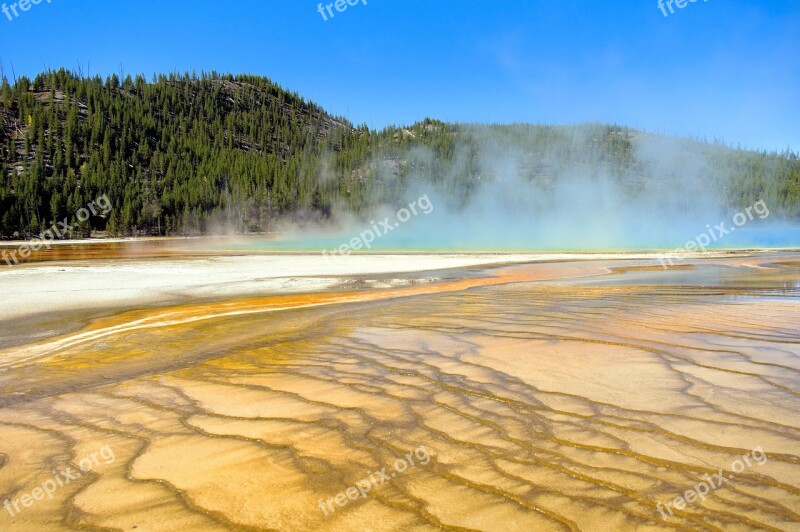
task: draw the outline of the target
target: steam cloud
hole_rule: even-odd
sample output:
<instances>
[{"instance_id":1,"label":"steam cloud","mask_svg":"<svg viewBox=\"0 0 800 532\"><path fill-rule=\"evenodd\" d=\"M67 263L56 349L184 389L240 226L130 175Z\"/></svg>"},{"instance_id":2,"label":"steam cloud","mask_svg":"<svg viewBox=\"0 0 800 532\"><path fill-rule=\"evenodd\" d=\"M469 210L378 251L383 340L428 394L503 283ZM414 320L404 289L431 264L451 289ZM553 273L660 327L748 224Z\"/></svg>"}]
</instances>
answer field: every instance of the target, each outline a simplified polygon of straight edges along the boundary
<instances>
[{"instance_id":1,"label":"steam cloud","mask_svg":"<svg viewBox=\"0 0 800 532\"><path fill-rule=\"evenodd\" d=\"M728 177L713 171L708 159L713 149L724 149L705 144L632 132L630 140L636 165L620 174L606 161L593 159L598 152L591 150L598 130L588 127L554 128L554 135L568 135L570 153L565 154L563 143L539 141L532 150L518 142L518 132L481 127L468 130L469 142L464 142L455 155L454 162L433 180L429 171L438 164L432 152L415 146L402 156L413 169L402 184L397 183L396 163L389 157L373 163L383 191L403 189L404 200L428 194L436 209L430 215L417 217L376 243L375 250L449 250L453 251L550 250L578 251L680 248L711 224L730 219L737 210L727 206L723 194ZM744 230L717 244L722 247L791 246L800 243L798 230L774 218L756 219ZM329 236L339 239L358 234L365 221L337 208L333 217L339 227ZM319 230L294 235L297 246L313 250ZM371 214L377 218L394 213L395 207L387 203ZM471 169L477 169L477 179L468 188L463 184Z\"/></svg>"}]
</instances>

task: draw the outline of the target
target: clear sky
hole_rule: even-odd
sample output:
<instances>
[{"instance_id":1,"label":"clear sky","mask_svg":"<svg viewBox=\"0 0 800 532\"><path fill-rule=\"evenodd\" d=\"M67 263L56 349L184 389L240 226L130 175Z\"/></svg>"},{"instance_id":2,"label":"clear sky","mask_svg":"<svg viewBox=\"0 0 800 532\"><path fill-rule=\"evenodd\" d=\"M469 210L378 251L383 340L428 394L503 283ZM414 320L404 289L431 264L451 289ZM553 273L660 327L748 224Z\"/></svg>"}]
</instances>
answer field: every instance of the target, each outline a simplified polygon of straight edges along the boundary
<instances>
[{"instance_id":1,"label":"clear sky","mask_svg":"<svg viewBox=\"0 0 800 532\"><path fill-rule=\"evenodd\" d=\"M82 65L84 73L158 73L171 71L200 70L264 75L339 115L378 129L389 124L408 124L428 116L449 121L571 123L595 120L623 124L656 132L722 139L729 143L756 148L800 150L800 0L698 0L665 16L653 0L365 0L325 21L312 0L49 0L43 0L11 20L0 12L0 57L10 78L11 61L17 74L33 75L44 69ZM4 0L7 6L21 0Z\"/></svg>"}]
</instances>

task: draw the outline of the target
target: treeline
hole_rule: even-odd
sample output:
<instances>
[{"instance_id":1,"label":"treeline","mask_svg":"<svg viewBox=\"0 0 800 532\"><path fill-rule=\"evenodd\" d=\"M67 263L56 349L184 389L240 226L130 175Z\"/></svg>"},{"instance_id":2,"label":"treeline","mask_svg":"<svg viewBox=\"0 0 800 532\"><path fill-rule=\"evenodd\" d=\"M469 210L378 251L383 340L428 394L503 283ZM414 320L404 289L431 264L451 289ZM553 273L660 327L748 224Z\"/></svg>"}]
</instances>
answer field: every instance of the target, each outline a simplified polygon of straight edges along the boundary
<instances>
[{"instance_id":1,"label":"treeline","mask_svg":"<svg viewBox=\"0 0 800 532\"><path fill-rule=\"evenodd\" d=\"M71 237L83 237L98 232L112 236L201 234L223 229L242 233L269 231L280 221L324 223L337 208L365 216L376 204L402 200L403 192L418 183L433 183L457 204L467 202L484 181L502 178L486 159L510 157L520 178L546 189L575 169L613 174L633 197L649 183L663 183L665 176L659 165L637 158L635 144L641 134L623 127L598 124L570 127L523 125L476 126L444 123L428 119L407 128L391 127L378 131L357 127L263 77L212 73L159 75L148 81L145 77L82 77L62 69L10 82L3 76L0 98L0 237L26 238L65 218L78 223ZM709 166L708 185L723 191L730 206L744 206L763 198L774 212L796 220L800 217L800 165L795 154L742 151L711 143L685 141L684 149L703 157ZM105 193L114 207L108 214L80 222L74 219L78 210Z\"/></svg>"},{"instance_id":2,"label":"treeline","mask_svg":"<svg viewBox=\"0 0 800 532\"><path fill-rule=\"evenodd\" d=\"M0 143L0 235L27 235L66 217L74 217L77 210L101 194L108 194L115 209L105 218L93 218L85 224L83 237L91 230L106 230L111 235L200 233L219 223L244 231L266 230L270 220L298 214L326 216L331 198L339 194L335 181L324 184L317 179L321 154L345 151L351 159L368 150L369 132L364 128L357 129L345 120L327 115L323 110L261 77L204 75L159 76L148 83L143 76L82 79L62 70L41 74L32 81L22 77L11 87L5 79L2 84Z\"/></svg>"}]
</instances>

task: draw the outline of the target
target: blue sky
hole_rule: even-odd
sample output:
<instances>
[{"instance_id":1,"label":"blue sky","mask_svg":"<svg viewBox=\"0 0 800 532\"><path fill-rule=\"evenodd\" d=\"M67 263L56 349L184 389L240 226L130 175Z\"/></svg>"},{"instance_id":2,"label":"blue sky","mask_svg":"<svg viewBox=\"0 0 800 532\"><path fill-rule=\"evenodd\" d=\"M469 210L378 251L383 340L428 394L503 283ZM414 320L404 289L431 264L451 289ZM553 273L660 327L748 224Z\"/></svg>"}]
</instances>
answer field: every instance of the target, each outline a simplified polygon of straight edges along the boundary
<instances>
[{"instance_id":1,"label":"blue sky","mask_svg":"<svg viewBox=\"0 0 800 532\"><path fill-rule=\"evenodd\" d=\"M408 124L428 116L450 121L568 123L598 120L618 123L657 132L723 139L729 143L755 148L800 150L800 2L793 0L697 0L665 18L654 0L366 0L324 21L312 0L148 0L131 2L111 0L44 0L10 21L0 12L0 57L9 75L12 60L17 74L33 75L46 68L83 66L84 72L107 74L112 72L141 73L194 70L261 74L353 121L377 128L390 124Z\"/></svg>"}]
</instances>

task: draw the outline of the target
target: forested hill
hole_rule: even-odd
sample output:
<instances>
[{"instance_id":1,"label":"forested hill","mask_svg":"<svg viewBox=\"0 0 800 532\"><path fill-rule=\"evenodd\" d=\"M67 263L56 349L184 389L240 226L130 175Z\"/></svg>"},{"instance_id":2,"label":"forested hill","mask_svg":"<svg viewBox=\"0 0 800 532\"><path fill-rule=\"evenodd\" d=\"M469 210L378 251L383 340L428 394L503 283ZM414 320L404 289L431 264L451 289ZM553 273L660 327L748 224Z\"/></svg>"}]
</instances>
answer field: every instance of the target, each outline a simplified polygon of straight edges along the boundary
<instances>
[{"instance_id":1,"label":"forested hill","mask_svg":"<svg viewBox=\"0 0 800 532\"><path fill-rule=\"evenodd\" d=\"M764 198L776 215L800 222L800 164L795 153L763 153L730 148L718 144L656 137L621 127L597 124L566 127L522 125L482 126L447 124L428 119L408 127L372 131L328 114L324 110L264 78L245 75L163 75L149 81L143 77L82 78L62 69L12 83L3 78L0 102L0 237L27 237L66 217L74 221L78 210L105 193L114 207L106 216L95 216L80 224L70 236L199 234L223 227L240 232L265 232L281 221L325 223L335 208L366 216L376 204L400 201L408 189L425 183L447 193L454 204L465 203L487 182L504 178L498 170L510 167L520 180L545 191L567 175L610 175L630 197L691 177L699 186L721 191L725 203L733 209ZM503 157L511 164L491 165L486 161ZM686 159L703 162L685 166Z\"/></svg>"},{"instance_id":2,"label":"forested hill","mask_svg":"<svg viewBox=\"0 0 800 532\"><path fill-rule=\"evenodd\" d=\"M107 220L96 218L84 224L84 229L106 227L111 234L129 234L133 231L167 234L199 231L210 219L233 215L234 205L249 205L246 223L264 228L270 219L305 208L324 212L325 205L315 184L319 155L333 151L355 151L366 146L367 135L343 119L332 117L319 108L262 77L205 75L201 77L168 75L147 82L144 77L80 79L63 70L39 75L32 81L22 78L12 87L5 80L2 87L0 143L0 235L31 231L55 219L69 217L99 195L107 194L114 207Z\"/></svg>"}]
</instances>

